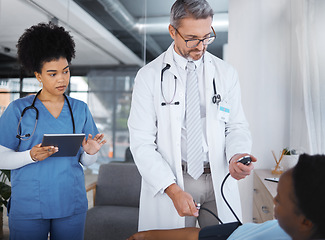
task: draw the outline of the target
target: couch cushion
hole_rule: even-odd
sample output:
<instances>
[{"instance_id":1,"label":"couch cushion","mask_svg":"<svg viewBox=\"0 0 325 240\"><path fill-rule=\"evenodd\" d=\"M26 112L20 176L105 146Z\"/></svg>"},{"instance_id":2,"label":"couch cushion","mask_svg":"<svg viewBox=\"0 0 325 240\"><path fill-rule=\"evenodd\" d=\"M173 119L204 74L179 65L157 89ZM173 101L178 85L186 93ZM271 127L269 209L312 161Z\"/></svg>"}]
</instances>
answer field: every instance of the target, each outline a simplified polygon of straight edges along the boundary
<instances>
[{"instance_id":1,"label":"couch cushion","mask_svg":"<svg viewBox=\"0 0 325 240\"><path fill-rule=\"evenodd\" d=\"M110 205L124 206L137 207L139 206L140 190L141 184L141 177L134 163L115 163L101 164L99 171L96 191L95 206Z\"/></svg>"},{"instance_id":2,"label":"couch cushion","mask_svg":"<svg viewBox=\"0 0 325 240\"><path fill-rule=\"evenodd\" d=\"M139 209L134 207L105 206L95 206L87 211L84 240L122 240L126 239L138 231L138 219Z\"/></svg>"}]
</instances>

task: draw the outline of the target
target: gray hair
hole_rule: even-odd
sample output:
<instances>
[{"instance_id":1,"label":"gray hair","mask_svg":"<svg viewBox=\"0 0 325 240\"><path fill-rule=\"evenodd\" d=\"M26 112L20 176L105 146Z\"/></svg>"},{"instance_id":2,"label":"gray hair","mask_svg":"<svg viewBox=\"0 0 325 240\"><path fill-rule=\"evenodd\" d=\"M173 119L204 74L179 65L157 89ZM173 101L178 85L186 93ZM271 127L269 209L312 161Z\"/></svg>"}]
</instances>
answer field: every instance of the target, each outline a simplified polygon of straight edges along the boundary
<instances>
[{"instance_id":1,"label":"gray hair","mask_svg":"<svg viewBox=\"0 0 325 240\"><path fill-rule=\"evenodd\" d=\"M206 0L176 0L171 9L170 18L170 23L173 27L178 28L180 25L180 21L181 19L189 17L197 19L205 19L209 17L213 18L213 11L209 4Z\"/></svg>"}]
</instances>

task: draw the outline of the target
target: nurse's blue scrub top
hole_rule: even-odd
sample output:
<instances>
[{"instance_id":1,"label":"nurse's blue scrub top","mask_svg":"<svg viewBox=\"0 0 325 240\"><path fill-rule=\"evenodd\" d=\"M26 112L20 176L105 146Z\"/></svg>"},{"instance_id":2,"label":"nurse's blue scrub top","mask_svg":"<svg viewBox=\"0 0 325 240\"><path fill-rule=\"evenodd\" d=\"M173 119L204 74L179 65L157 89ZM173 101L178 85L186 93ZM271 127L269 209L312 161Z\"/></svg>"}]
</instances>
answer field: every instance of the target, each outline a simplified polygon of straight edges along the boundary
<instances>
[{"instance_id":1,"label":"nurse's blue scrub top","mask_svg":"<svg viewBox=\"0 0 325 240\"><path fill-rule=\"evenodd\" d=\"M11 179L12 191L10 205L9 217L17 219L45 219L60 218L82 213L87 211L88 205L85 188L83 169L79 161L82 150L82 146L76 157L49 157L42 161L26 165L23 167L11 171ZM39 99L36 99L35 106L39 111L39 117L36 129L34 134L29 140L21 141L18 151L25 151L42 142L43 134L60 133L73 133L73 127L70 112L66 100L59 116L56 120ZM31 105L35 96L27 96L27 97L15 100L9 105L3 114L0 119L0 144L10 149L17 150L19 140L16 136L18 123L22 112L24 108ZM68 97L74 117L76 133L85 133L87 138L89 133L94 136L99 133L87 105L81 101ZM27 110L25 113L21 122L21 135L28 133L32 133L35 124L36 110ZM0 159L0 161L10 161L10 159Z\"/></svg>"}]
</instances>

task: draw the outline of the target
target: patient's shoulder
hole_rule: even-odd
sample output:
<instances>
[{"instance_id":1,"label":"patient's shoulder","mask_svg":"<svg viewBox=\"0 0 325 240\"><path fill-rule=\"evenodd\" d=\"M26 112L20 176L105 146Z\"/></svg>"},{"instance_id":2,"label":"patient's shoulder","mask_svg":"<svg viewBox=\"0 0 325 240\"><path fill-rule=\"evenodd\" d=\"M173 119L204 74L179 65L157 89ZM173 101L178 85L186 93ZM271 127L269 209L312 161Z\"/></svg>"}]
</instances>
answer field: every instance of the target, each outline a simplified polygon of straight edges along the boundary
<instances>
[{"instance_id":1,"label":"patient's shoulder","mask_svg":"<svg viewBox=\"0 0 325 240\"><path fill-rule=\"evenodd\" d=\"M233 233L228 239L229 240L261 240L259 239L268 240L291 240L291 238L279 225L277 220L271 220L260 224L250 223L243 224L243 225L236 229Z\"/></svg>"}]
</instances>

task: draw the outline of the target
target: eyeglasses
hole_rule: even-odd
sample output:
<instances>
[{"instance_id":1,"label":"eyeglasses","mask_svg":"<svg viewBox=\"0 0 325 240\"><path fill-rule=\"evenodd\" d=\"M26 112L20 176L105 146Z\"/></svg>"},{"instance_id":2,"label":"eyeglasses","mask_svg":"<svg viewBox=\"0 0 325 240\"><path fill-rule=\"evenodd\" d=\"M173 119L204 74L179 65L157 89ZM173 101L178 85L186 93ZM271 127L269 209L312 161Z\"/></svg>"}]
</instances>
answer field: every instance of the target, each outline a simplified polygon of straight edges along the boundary
<instances>
[{"instance_id":1,"label":"eyeglasses","mask_svg":"<svg viewBox=\"0 0 325 240\"><path fill-rule=\"evenodd\" d=\"M187 40L180 34L178 30L174 27L175 30L185 42L187 47L189 48L193 48L198 46L202 41L203 45L208 45L212 43L215 40L216 36L215 30L214 30L212 26L211 27L211 28L214 34L214 36L210 36L202 39L195 39Z\"/></svg>"}]
</instances>

